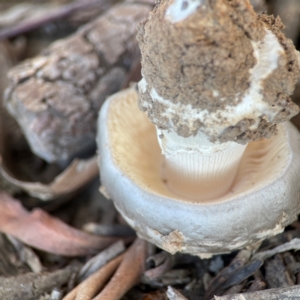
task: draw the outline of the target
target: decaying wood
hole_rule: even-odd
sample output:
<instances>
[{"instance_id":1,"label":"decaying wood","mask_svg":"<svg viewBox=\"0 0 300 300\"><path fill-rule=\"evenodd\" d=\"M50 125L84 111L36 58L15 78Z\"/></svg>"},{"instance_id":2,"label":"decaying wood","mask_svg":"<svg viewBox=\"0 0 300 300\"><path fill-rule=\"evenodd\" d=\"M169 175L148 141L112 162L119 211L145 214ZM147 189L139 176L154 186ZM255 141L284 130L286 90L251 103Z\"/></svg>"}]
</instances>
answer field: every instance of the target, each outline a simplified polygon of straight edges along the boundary
<instances>
[{"instance_id":1,"label":"decaying wood","mask_svg":"<svg viewBox=\"0 0 300 300\"><path fill-rule=\"evenodd\" d=\"M77 155L95 146L96 122L99 109L106 97L120 89L132 64L140 54L135 37L137 25L146 18L152 5L141 3L123 3L113 7L95 21L84 26L74 35L66 39L55 42L39 56L27 61L12 69L9 73L10 85L6 91L6 107L19 123L34 153L49 162L60 161L68 161Z\"/></svg>"},{"instance_id":2,"label":"decaying wood","mask_svg":"<svg viewBox=\"0 0 300 300\"><path fill-rule=\"evenodd\" d=\"M294 300L299 299L300 291L300 287L298 286L294 286L292 287L280 289L267 289L269 290L260 291L252 293L245 293L232 295L220 296L222 297L215 296L214 299L217 300Z\"/></svg>"}]
</instances>

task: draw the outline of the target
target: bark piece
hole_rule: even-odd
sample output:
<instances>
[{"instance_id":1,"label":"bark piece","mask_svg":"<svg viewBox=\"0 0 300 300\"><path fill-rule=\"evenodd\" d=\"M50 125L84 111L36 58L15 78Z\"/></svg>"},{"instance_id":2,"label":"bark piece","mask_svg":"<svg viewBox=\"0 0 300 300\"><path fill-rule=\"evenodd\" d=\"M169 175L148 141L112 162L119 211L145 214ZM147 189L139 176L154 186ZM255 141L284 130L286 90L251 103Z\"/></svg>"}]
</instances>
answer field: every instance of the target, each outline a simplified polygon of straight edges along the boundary
<instances>
[{"instance_id":1,"label":"bark piece","mask_svg":"<svg viewBox=\"0 0 300 300\"><path fill-rule=\"evenodd\" d=\"M94 21L79 29L77 33L66 39L55 42L44 51L42 55L27 61L12 69L9 73L10 85L6 91L6 106L11 114L15 117L23 131L34 153L49 162L60 161L68 161L79 153L95 147L96 121L99 108L107 96L119 90L123 83L126 73L139 54L137 43L135 37L137 24L145 19L152 5L133 3L124 3L115 6Z\"/></svg>"}]
</instances>

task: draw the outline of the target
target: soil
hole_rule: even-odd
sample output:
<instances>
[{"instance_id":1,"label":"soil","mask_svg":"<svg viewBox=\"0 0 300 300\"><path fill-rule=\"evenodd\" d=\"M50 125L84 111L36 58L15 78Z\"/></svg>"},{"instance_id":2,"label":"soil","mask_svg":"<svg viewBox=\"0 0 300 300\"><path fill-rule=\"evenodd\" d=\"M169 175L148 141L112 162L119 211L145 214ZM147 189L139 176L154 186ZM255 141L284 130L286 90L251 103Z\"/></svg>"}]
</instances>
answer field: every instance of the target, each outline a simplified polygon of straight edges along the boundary
<instances>
[{"instance_id":1,"label":"soil","mask_svg":"<svg viewBox=\"0 0 300 300\"><path fill-rule=\"evenodd\" d=\"M176 131L178 135L185 137L197 134L198 130L207 133L205 121L198 119L192 120L175 112L170 118L165 116L170 107L167 103L153 100L150 93L153 87L162 98L181 107L190 107L199 111L207 110L209 114L221 111L227 106L236 106L247 92L250 85L251 70L257 62L251 42L262 42L268 29L275 35L285 52L281 54L278 60L278 66L262 83L263 100L276 111L276 115L273 119L269 120L263 115L243 119L238 122L228 125L227 121L222 124L222 132L208 134L212 141L218 140L222 142L235 141L243 144L264 137L269 137L276 133L276 124L289 119L298 113L298 107L289 99L299 76L299 66L295 49L292 42L281 33L283 26L279 18L263 15L257 15L247 0L210 0L199 6L195 13L180 22L171 22L164 16L172 0L159 1L154 11L150 14L149 19L140 26L138 38L142 54L142 72L147 84L146 89L140 92L139 104L141 109L147 111L150 120L161 129L170 129ZM253 123L257 124L255 129Z\"/></svg>"}]
</instances>

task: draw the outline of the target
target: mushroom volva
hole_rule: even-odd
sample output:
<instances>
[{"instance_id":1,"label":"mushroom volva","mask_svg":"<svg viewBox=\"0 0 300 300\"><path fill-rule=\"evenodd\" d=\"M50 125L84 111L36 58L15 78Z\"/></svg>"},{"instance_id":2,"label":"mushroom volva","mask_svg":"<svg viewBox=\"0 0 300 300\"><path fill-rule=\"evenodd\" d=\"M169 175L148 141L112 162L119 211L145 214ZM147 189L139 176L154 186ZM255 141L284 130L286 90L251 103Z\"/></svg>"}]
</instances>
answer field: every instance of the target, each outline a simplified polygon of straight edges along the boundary
<instances>
[{"instance_id":1,"label":"mushroom volva","mask_svg":"<svg viewBox=\"0 0 300 300\"><path fill-rule=\"evenodd\" d=\"M101 110L98 123L99 163L103 187L127 222L136 230L139 236L172 253L179 251L198 255L224 253L252 244L280 232L295 219L300 211L300 137L298 132L288 120L298 112L298 108L289 98L299 77L299 56L291 41L283 36L281 19L265 15L256 15L248 0L160 0L149 17L140 27L138 37L142 55L142 79L139 84L112 96L106 101Z\"/></svg>"}]
</instances>

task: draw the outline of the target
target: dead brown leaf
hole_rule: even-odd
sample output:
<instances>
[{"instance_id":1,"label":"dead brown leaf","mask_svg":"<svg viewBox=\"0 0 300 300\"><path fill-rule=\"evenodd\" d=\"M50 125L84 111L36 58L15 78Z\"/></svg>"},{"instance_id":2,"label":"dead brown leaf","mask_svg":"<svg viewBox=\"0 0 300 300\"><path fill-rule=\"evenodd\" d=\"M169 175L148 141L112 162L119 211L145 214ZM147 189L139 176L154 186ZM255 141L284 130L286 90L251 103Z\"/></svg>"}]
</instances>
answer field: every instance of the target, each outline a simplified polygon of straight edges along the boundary
<instances>
[{"instance_id":1,"label":"dead brown leaf","mask_svg":"<svg viewBox=\"0 0 300 300\"><path fill-rule=\"evenodd\" d=\"M13 236L25 243L35 248L60 255L71 256L79 256L97 252L97 251L105 248L117 240L119 238L111 237L102 237L88 234L84 232L71 227L63 222L40 209L35 209L31 212L29 212L19 204L21 203L4 192L0 192L0 231Z\"/></svg>"},{"instance_id":2,"label":"dead brown leaf","mask_svg":"<svg viewBox=\"0 0 300 300\"><path fill-rule=\"evenodd\" d=\"M16 179L11 175L7 172L2 163L2 159L0 155L0 176L2 175L8 182L32 195L30 196L36 197L42 200L47 201L55 199L72 193L76 191L82 187L98 175L97 159L96 156L86 160L82 160L76 159L60 174L49 184L44 184L37 182L28 182Z\"/></svg>"}]
</instances>

